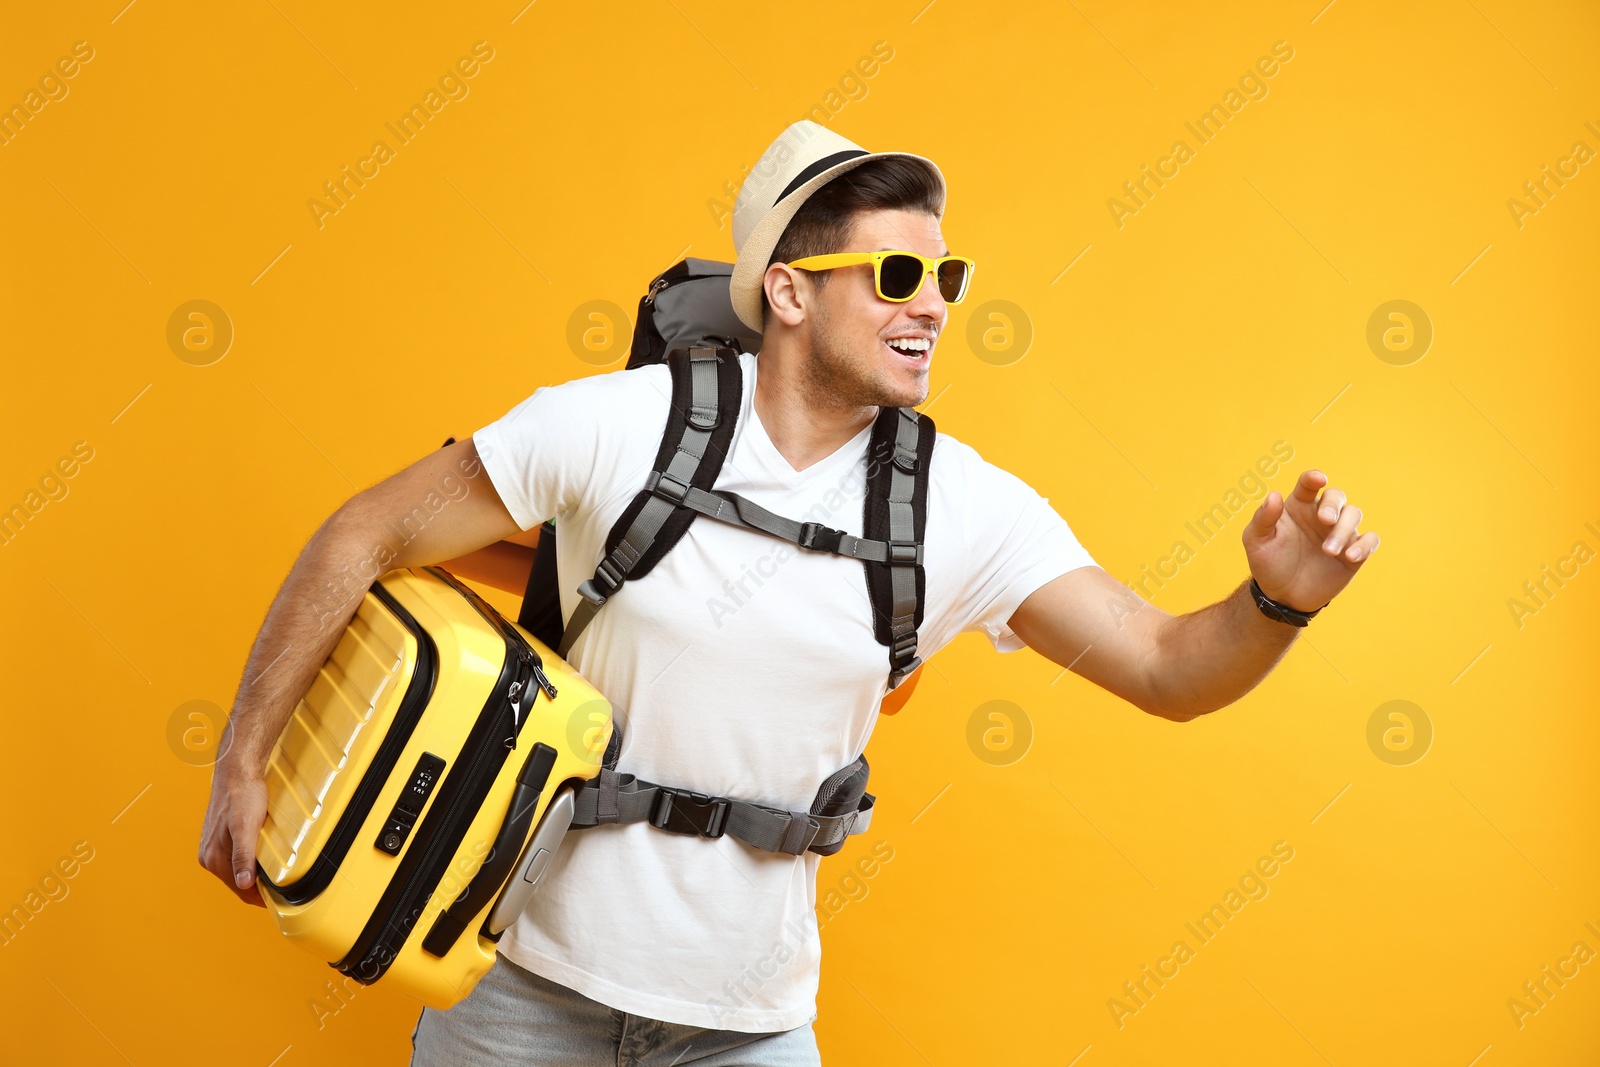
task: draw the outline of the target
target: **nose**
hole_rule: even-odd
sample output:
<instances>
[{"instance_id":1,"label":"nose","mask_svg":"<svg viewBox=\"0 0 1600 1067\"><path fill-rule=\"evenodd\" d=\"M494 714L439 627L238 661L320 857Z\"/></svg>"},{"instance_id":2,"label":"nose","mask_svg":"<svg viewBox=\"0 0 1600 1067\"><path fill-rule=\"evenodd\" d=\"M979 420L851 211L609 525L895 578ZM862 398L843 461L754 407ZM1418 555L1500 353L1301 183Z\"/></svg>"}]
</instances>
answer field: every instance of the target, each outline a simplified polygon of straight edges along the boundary
<instances>
[{"instance_id":1,"label":"nose","mask_svg":"<svg viewBox=\"0 0 1600 1067\"><path fill-rule=\"evenodd\" d=\"M948 305L943 297L933 270L924 273L923 282L916 295L903 306L910 317L931 319L942 325L948 314Z\"/></svg>"}]
</instances>

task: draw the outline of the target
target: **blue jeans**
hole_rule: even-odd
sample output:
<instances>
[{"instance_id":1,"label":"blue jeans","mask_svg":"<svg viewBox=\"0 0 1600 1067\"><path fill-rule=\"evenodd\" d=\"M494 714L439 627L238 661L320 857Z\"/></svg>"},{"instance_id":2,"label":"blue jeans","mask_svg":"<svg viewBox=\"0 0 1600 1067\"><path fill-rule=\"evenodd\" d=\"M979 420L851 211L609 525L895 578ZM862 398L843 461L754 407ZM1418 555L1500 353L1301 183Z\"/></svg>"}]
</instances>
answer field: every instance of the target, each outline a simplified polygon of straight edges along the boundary
<instances>
[{"instance_id":1,"label":"blue jeans","mask_svg":"<svg viewBox=\"0 0 1600 1067\"><path fill-rule=\"evenodd\" d=\"M446 1012L424 1007L412 1036L412 1067L503 1067L507 1065L559 1065L569 1067L820 1067L820 1054L810 1022L787 1032L757 1033L709 1029L651 1019L622 1012L532 972L497 954L495 963L467 997Z\"/></svg>"}]
</instances>

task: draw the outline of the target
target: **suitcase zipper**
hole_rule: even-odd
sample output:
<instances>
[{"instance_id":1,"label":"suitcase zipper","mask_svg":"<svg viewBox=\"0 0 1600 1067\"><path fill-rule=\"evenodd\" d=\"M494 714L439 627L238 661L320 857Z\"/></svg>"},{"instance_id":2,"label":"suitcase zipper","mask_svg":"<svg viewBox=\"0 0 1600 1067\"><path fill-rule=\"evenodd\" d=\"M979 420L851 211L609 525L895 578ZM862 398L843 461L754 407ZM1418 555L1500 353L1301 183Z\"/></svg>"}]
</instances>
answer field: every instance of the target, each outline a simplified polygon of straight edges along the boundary
<instances>
[{"instance_id":1,"label":"suitcase zipper","mask_svg":"<svg viewBox=\"0 0 1600 1067\"><path fill-rule=\"evenodd\" d=\"M508 751L501 739L510 704L499 694L490 699L462 755L457 762L449 796L438 799L447 806L441 811L430 811L418 833L418 840L427 839L417 860L410 868L397 893L385 892L389 905L380 900L360 937L335 968L365 984L375 983L385 973L421 917L427 901L438 886L488 788L506 760ZM469 760L463 768L460 758Z\"/></svg>"},{"instance_id":2,"label":"suitcase zipper","mask_svg":"<svg viewBox=\"0 0 1600 1067\"><path fill-rule=\"evenodd\" d=\"M392 960L411 932L444 874L440 861L449 859L459 847L460 840L478 807L480 787L497 775L506 758L506 749L487 743L479 745L460 791L456 793L440 824L438 832L430 838L421 860L404 886L394 908L381 928L374 943L363 956L361 967L368 964L375 958ZM358 980L368 981L357 974ZM498 751L498 759L491 758Z\"/></svg>"},{"instance_id":3,"label":"suitcase zipper","mask_svg":"<svg viewBox=\"0 0 1600 1067\"><path fill-rule=\"evenodd\" d=\"M447 571L431 566L425 569L443 579L460 593L493 626L499 631L510 649L525 663L531 665L533 677L552 701L557 697L557 689L542 669L542 660L538 653L530 646L517 628L509 623L474 591L464 585Z\"/></svg>"}]
</instances>

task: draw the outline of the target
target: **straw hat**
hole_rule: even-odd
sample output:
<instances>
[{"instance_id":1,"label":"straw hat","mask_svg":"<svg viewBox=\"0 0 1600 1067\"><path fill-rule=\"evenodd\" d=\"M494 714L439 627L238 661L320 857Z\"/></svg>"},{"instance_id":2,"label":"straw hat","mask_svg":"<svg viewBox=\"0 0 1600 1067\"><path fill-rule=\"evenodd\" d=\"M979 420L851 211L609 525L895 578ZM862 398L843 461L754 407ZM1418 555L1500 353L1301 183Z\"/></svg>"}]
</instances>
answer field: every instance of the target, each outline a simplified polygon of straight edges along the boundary
<instances>
[{"instance_id":1,"label":"straw hat","mask_svg":"<svg viewBox=\"0 0 1600 1067\"><path fill-rule=\"evenodd\" d=\"M904 152L867 152L858 145L811 120L795 121L767 148L740 188L733 210L733 236L737 257L730 284L731 305L741 321L758 334L762 332L763 280L773 252L789 222L812 193L835 178L870 160L895 157L917 160L929 167L939 183L941 198L945 192L945 181L937 166L924 157Z\"/></svg>"}]
</instances>

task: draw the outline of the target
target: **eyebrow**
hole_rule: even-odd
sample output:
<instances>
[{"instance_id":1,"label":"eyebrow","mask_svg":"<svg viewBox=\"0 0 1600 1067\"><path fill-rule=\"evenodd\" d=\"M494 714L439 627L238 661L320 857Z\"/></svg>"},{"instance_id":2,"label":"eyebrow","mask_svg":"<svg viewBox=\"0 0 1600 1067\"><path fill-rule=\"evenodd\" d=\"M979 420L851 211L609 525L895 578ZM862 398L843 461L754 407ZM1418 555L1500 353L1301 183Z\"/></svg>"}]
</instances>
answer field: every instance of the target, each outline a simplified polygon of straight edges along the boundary
<instances>
[{"instance_id":1,"label":"eyebrow","mask_svg":"<svg viewBox=\"0 0 1600 1067\"><path fill-rule=\"evenodd\" d=\"M888 247L886 246L875 251L898 251L902 249ZM944 251L940 253L938 258L942 258L951 254L947 246Z\"/></svg>"}]
</instances>

